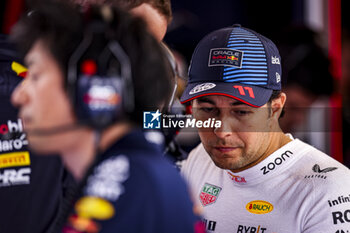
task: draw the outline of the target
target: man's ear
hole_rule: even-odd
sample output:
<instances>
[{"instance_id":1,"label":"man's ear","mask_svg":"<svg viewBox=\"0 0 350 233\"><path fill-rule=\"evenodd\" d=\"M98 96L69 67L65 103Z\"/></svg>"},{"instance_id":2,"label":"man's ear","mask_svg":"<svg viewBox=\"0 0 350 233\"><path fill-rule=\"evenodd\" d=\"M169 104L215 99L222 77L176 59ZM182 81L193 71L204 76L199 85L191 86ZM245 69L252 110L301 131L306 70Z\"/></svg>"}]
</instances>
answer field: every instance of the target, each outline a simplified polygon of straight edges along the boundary
<instances>
[{"instance_id":1,"label":"man's ear","mask_svg":"<svg viewBox=\"0 0 350 233\"><path fill-rule=\"evenodd\" d=\"M271 105L271 109L272 113L271 117L275 118L278 121L287 98L285 93L283 92L281 92L279 96L276 98L272 100Z\"/></svg>"}]
</instances>

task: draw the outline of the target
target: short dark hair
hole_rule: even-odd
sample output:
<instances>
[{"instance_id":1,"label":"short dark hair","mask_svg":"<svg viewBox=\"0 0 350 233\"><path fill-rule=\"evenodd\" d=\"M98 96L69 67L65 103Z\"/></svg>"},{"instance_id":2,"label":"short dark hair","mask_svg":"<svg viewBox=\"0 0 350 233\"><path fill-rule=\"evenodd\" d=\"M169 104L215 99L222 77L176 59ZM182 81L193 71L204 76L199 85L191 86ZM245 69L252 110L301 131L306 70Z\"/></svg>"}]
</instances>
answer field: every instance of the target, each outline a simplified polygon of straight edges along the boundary
<instances>
[{"instance_id":1,"label":"short dark hair","mask_svg":"<svg viewBox=\"0 0 350 233\"><path fill-rule=\"evenodd\" d=\"M171 67L159 43L149 34L143 21L139 19L132 17L126 12L112 7L113 17L110 22L104 22L108 30L104 33L105 37L98 43L93 43L94 48L104 48L108 41L107 36L119 42L121 46L129 57L131 65L131 70L135 96L135 110L129 116L133 123L142 124L142 113L146 110L158 108L168 100L172 92L172 84L173 80ZM64 73L67 74L68 64L68 60L81 42L87 26L91 21L100 17L96 12L101 12L101 7L93 7L91 12L84 15L78 11L78 9L61 2L48 2L40 5L28 16L21 19L12 32L12 37L19 49L23 54L27 53L37 40L42 40L50 52L58 63Z\"/></svg>"},{"instance_id":2,"label":"short dark hair","mask_svg":"<svg viewBox=\"0 0 350 233\"><path fill-rule=\"evenodd\" d=\"M171 1L169 0L66 0L69 1L75 4L90 4L88 5L95 4L101 5L103 4L112 5L110 6L121 8L128 11L143 4L144 3L149 4L155 9L162 15L164 16L168 23L168 24L171 22L172 18Z\"/></svg>"},{"instance_id":3,"label":"short dark hair","mask_svg":"<svg viewBox=\"0 0 350 233\"><path fill-rule=\"evenodd\" d=\"M156 9L159 13L165 17L169 25L172 19L172 15L171 4L170 0L105 0L106 3L110 3L114 6L121 7L123 7L128 10L139 6L144 3L150 4L152 7Z\"/></svg>"}]
</instances>

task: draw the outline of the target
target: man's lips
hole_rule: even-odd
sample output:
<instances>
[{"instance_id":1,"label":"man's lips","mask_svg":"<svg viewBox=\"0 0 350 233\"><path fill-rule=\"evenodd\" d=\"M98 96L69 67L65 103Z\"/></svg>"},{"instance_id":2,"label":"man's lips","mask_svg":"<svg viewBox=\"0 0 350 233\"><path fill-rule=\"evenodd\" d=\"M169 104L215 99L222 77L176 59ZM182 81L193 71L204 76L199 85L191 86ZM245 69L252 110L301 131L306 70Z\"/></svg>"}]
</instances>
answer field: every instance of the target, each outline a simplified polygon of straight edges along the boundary
<instances>
[{"instance_id":1,"label":"man's lips","mask_svg":"<svg viewBox=\"0 0 350 233\"><path fill-rule=\"evenodd\" d=\"M238 148L239 147L214 147L214 148L222 153L225 153L230 152Z\"/></svg>"},{"instance_id":2,"label":"man's lips","mask_svg":"<svg viewBox=\"0 0 350 233\"><path fill-rule=\"evenodd\" d=\"M31 118L23 114L19 114L20 119L21 118L24 128L25 129L27 129L29 126L30 128Z\"/></svg>"}]
</instances>

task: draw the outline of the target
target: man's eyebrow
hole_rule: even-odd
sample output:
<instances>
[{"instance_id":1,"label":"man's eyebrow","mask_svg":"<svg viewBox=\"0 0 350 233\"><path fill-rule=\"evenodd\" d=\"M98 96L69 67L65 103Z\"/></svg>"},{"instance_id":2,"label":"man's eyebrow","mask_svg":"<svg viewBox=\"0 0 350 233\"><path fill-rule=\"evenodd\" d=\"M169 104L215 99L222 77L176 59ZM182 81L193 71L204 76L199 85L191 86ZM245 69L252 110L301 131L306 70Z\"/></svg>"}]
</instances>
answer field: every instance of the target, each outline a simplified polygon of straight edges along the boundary
<instances>
[{"instance_id":1,"label":"man's eyebrow","mask_svg":"<svg viewBox=\"0 0 350 233\"><path fill-rule=\"evenodd\" d=\"M240 106L241 105L246 106L248 105L242 102L238 101L230 104L232 106Z\"/></svg>"},{"instance_id":2,"label":"man's eyebrow","mask_svg":"<svg viewBox=\"0 0 350 233\"><path fill-rule=\"evenodd\" d=\"M212 100L211 99L204 97L200 97L202 98L198 98L197 100L199 104L202 103L208 103L213 105L217 104ZM248 106L248 105L240 101L236 101L229 104L232 106Z\"/></svg>"}]
</instances>

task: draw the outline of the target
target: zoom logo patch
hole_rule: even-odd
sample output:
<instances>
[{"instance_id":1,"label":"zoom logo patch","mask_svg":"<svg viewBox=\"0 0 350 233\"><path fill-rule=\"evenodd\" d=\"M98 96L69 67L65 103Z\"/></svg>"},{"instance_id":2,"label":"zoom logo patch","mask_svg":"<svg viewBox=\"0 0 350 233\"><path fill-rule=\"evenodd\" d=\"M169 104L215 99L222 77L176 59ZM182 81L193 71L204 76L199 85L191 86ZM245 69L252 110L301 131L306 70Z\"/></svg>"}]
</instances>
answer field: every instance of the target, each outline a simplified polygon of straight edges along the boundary
<instances>
[{"instance_id":1,"label":"zoom logo patch","mask_svg":"<svg viewBox=\"0 0 350 233\"><path fill-rule=\"evenodd\" d=\"M276 167L280 165L285 161L290 158L290 156L294 153L288 150L287 150L278 157L273 161L264 166L260 169L263 173L263 175L264 175L268 174L271 170L272 172Z\"/></svg>"}]
</instances>

